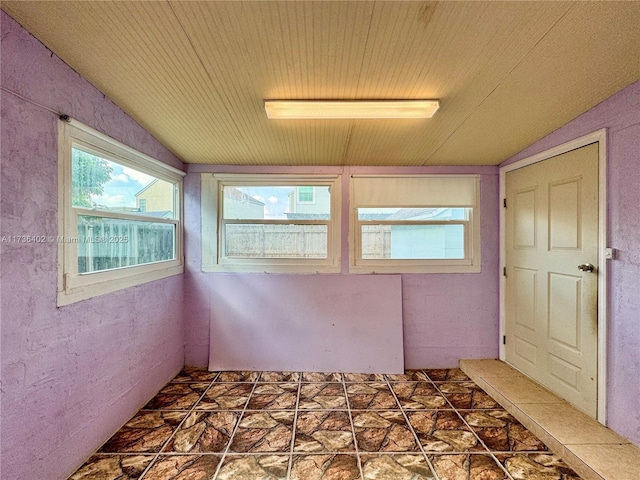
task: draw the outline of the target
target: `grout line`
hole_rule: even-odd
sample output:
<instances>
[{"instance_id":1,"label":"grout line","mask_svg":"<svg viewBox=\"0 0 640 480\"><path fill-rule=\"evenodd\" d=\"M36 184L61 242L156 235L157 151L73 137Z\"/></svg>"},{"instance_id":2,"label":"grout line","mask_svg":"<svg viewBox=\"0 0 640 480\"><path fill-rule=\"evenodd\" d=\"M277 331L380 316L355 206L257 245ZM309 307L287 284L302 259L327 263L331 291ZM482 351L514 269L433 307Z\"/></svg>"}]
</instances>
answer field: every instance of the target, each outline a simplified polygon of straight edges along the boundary
<instances>
[{"instance_id":1,"label":"grout line","mask_svg":"<svg viewBox=\"0 0 640 480\"><path fill-rule=\"evenodd\" d=\"M140 476L138 480L144 480L144 478L152 467L158 460L164 448L171 442L175 435L189 417L196 407L206 394L220 375L220 372L217 373L203 392L198 399L189 410L187 410L185 415L169 437L161 446L149 464ZM181 384L188 385L192 383L206 383L204 382L175 382L175 384ZM172 384L171 380L167 385Z\"/></svg>"},{"instance_id":2,"label":"grout line","mask_svg":"<svg viewBox=\"0 0 640 480\"><path fill-rule=\"evenodd\" d=\"M291 478L291 474L293 466L293 459L294 449L296 434L296 430L297 422L299 411L299 405L300 397L302 382L302 377L303 373L299 372L299 377L297 381L298 385L295 405L294 410L294 419L292 429L291 443L290 448L289 455L289 459L286 478L288 480Z\"/></svg>"},{"instance_id":3,"label":"grout line","mask_svg":"<svg viewBox=\"0 0 640 480\"><path fill-rule=\"evenodd\" d=\"M172 410L150 409L143 408L164 389L171 384L178 385L185 385L197 383L206 383L208 382L195 380L188 382L174 382L175 377L168 382L148 401L136 412L110 437L101 444L82 464L82 465L68 476L67 480L79 470L92 456L122 456L120 455L131 456L135 455L144 456L149 456L153 457L150 463L143 471L138 480L141 480L144 475L157 458L159 453L149 452L99 452L103 447L107 443L124 428L124 426L141 413L158 411L162 412L166 411L181 412L185 412L185 410ZM160 452L166 444L166 442L160 446ZM180 426L184 420L184 419L177 425ZM219 371L214 378L214 379L219 375ZM174 435L172 434L167 442ZM214 382L211 379L209 383ZM183 371L182 369L179 373Z\"/></svg>"},{"instance_id":4,"label":"grout line","mask_svg":"<svg viewBox=\"0 0 640 480\"><path fill-rule=\"evenodd\" d=\"M346 383L344 375L342 375L343 381L342 383L349 419L351 427L351 431L354 445L354 449L358 466L360 473L360 477L364 480L364 475L360 453L358 446L353 419L352 410L349 399ZM365 382L354 382L352 384L367 383Z\"/></svg>"},{"instance_id":5,"label":"grout line","mask_svg":"<svg viewBox=\"0 0 640 480\"><path fill-rule=\"evenodd\" d=\"M242 411L238 417L237 421L229 437L229 440L225 449L223 453L219 464L214 474L211 478L214 479L218 476L225 459L229 452L232 442L241 422L253 395L253 393L257 386L258 380L262 374L261 371L253 382L253 386ZM248 382L229 382L232 383L250 383ZM231 411L229 410L221 410L224 411ZM241 455L245 455L242 452Z\"/></svg>"},{"instance_id":6,"label":"grout line","mask_svg":"<svg viewBox=\"0 0 640 480\"><path fill-rule=\"evenodd\" d=\"M466 452L469 454L489 454L493 460L497 463L507 476L508 479L513 480L513 478L502 464L494 454L496 453L489 448L475 431L469 424L464 417L460 412L458 408L453 405L449 400L442 392L438 386L434 381L434 386L440 394L444 397L455 412L462 421L473 435L474 435L481 445L485 448L487 452ZM470 408L467 410L490 410L488 409L473 409L470 403ZM475 391L476 390L472 389L472 402ZM474 383L477 387L477 384L471 380L469 380L468 383ZM514 452L510 452L513 454Z\"/></svg>"},{"instance_id":7,"label":"grout line","mask_svg":"<svg viewBox=\"0 0 640 480\"><path fill-rule=\"evenodd\" d=\"M385 380L389 389L394 397L400 410L401 411L410 430L413 435L416 442L427 464L433 475L435 480L439 479L434 467L429 459L425 450L418 436L410 422L408 416L399 399L392 387L391 383L387 377L385 377ZM433 383L425 372L427 380L422 380L426 383L428 382L432 384ZM421 381L417 381L418 383Z\"/></svg>"}]
</instances>

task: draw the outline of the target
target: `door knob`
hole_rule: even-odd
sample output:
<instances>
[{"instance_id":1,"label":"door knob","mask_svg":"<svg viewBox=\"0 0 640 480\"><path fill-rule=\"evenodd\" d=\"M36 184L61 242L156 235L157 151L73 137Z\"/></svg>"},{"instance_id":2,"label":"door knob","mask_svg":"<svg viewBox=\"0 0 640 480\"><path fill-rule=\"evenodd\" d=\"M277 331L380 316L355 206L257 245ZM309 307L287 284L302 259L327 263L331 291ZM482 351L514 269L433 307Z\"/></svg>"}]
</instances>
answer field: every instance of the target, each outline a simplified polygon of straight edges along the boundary
<instances>
[{"instance_id":1,"label":"door knob","mask_svg":"<svg viewBox=\"0 0 640 480\"><path fill-rule=\"evenodd\" d=\"M594 265L593 265L589 263L585 263L585 264L578 265L578 269L581 271L590 273L594 271L595 268Z\"/></svg>"}]
</instances>

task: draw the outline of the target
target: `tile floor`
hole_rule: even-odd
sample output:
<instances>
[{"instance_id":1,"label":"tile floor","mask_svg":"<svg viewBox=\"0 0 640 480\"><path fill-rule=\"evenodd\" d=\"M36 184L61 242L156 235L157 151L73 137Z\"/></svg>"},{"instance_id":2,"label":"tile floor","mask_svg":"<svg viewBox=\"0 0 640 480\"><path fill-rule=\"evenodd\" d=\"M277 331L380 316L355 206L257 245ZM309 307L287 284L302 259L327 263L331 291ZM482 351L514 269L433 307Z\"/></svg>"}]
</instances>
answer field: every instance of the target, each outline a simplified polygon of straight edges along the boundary
<instances>
[{"instance_id":1,"label":"tile floor","mask_svg":"<svg viewBox=\"0 0 640 480\"><path fill-rule=\"evenodd\" d=\"M302 480L580 480L579 476L566 465L459 369L408 371L403 375L267 372L208 372L203 370L187 369L179 374L77 471L71 476L70 480L275 480L279 479Z\"/></svg>"}]
</instances>

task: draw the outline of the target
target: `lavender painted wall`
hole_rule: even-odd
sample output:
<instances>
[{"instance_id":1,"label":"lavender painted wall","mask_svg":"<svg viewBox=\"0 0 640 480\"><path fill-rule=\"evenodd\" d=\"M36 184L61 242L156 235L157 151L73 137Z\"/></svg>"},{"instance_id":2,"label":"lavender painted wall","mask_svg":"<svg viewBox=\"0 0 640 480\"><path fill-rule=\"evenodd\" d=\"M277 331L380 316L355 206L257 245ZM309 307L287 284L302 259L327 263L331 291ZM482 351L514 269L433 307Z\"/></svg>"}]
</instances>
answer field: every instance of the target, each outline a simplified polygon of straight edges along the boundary
<instances>
[{"instance_id":1,"label":"lavender painted wall","mask_svg":"<svg viewBox=\"0 0 640 480\"><path fill-rule=\"evenodd\" d=\"M56 309L57 246L54 242L33 244L9 242L1 244L1 383L2 418L0 478L13 480L64 479L166 383L183 366L184 352L182 314L183 276L175 276ZM130 118L2 12L1 69L2 96L1 161L1 235L57 235L57 116L34 102L53 110L63 112L124 143L180 169L183 164Z\"/></svg>"},{"instance_id":2,"label":"lavender painted wall","mask_svg":"<svg viewBox=\"0 0 640 480\"><path fill-rule=\"evenodd\" d=\"M510 159L504 165L527 157L603 128L608 128L607 161L608 246L616 249L617 257L608 263L608 290L609 294L607 380L607 422L609 426L640 446L640 382L637 377L640 369L640 81L626 88Z\"/></svg>"},{"instance_id":3,"label":"lavender painted wall","mask_svg":"<svg viewBox=\"0 0 640 480\"><path fill-rule=\"evenodd\" d=\"M498 172L496 167L369 168L361 167L272 167L207 166L191 164L185 182L185 240L186 244L185 301L186 364L204 366L208 365L209 331L210 316L216 312L216 304L212 300L211 290L230 274L201 273L200 172L255 173L305 173L342 174L343 184L342 197L348 199L348 179L351 174L382 173L481 173L481 206L482 272L478 274L402 274L404 348L405 368L434 367L454 367L460 358L496 358L498 354ZM345 289L353 289L353 299L359 294L354 275L348 275L348 203L343 201L342 222L342 283ZM263 310L278 310L277 297L264 300ZM295 295L296 275L284 275L292 286L292 295ZM258 318L253 326L258 333L265 328ZM238 292L237 302L242 302L243 292ZM270 275L263 275L265 284L269 282Z\"/></svg>"}]
</instances>

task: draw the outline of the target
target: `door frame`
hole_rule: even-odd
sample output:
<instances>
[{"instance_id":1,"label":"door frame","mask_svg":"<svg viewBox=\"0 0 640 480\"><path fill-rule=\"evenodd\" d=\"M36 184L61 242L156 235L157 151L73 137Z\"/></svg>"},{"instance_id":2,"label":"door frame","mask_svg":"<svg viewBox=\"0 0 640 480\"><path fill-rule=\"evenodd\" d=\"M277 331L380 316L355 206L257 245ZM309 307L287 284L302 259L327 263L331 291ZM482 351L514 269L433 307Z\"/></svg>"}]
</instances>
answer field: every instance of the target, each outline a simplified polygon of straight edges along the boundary
<instances>
[{"instance_id":1,"label":"door frame","mask_svg":"<svg viewBox=\"0 0 640 480\"><path fill-rule=\"evenodd\" d=\"M593 143L598 143L598 182L599 188L598 211L599 216L598 227L598 294L597 323L598 327L597 344L597 420L606 426L607 374L607 321L608 303L607 280L607 258L612 255L612 250L607 247L607 180L606 176L607 166L607 129L601 129L531 156L499 168L500 250L499 314L500 318L499 339L499 356L502 361L506 361L506 349L503 341L506 330L506 278L503 274L506 263L506 210L503 203L506 196L506 173L537 163Z\"/></svg>"}]
</instances>

